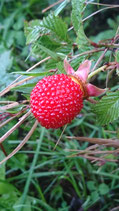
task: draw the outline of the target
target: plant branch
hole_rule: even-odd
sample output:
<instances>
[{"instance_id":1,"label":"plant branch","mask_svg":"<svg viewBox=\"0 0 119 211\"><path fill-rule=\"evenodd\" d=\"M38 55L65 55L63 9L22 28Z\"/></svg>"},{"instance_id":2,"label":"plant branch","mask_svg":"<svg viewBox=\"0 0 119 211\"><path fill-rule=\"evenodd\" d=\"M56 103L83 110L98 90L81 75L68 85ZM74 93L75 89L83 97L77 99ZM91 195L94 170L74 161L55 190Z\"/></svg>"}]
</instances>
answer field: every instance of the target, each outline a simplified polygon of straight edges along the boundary
<instances>
[{"instance_id":1,"label":"plant branch","mask_svg":"<svg viewBox=\"0 0 119 211\"><path fill-rule=\"evenodd\" d=\"M115 5L117 6L114 5L113 6L109 6L105 8L103 8L99 10L98 10L90 15L83 19L82 22L83 22L95 15L98 14L98 13L103 11L107 9L118 8L119 6L119 5Z\"/></svg>"},{"instance_id":2,"label":"plant branch","mask_svg":"<svg viewBox=\"0 0 119 211\"><path fill-rule=\"evenodd\" d=\"M70 137L72 136L67 136L68 139L74 139L85 142L93 143L101 145L111 146L114 147L119 148L119 140L106 139L96 138L82 137L76 137L74 136Z\"/></svg>"},{"instance_id":3,"label":"plant branch","mask_svg":"<svg viewBox=\"0 0 119 211\"><path fill-rule=\"evenodd\" d=\"M89 1L85 4L90 4L103 6L109 7L107 6L111 7L109 6L118 7L119 7L119 5L113 5L100 3L92 2Z\"/></svg>"},{"instance_id":4,"label":"plant branch","mask_svg":"<svg viewBox=\"0 0 119 211\"><path fill-rule=\"evenodd\" d=\"M72 57L73 58L69 60L71 61L75 59L80 56L82 56L87 54L91 55L90 54L97 52L104 51L106 49L92 49L94 50L86 51L84 52L76 55Z\"/></svg>"},{"instance_id":5,"label":"plant branch","mask_svg":"<svg viewBox=\"0 0 119 211\"><path fill-rule=\"evenodd\" d=\"M54 3L46 8L42 10L42 13L44 13L48 10L60 3L64 1L65 0L59 0L59 1Z\"/></svg>"},{"instance_id":6,"label":"plant branch","mask_svg":"<svg viewBox=\"0 0 119 211\"><path fill-rule=\"evenodd\" d=\"M8 110L9 109L19 106L21 103L24 104L27 102L30 102L27 100L25 100L21 102L16 102L10 103L7 105L0 107L0 111Z\"/></svg>"},{"instance_id":7,"label":"plant branch","mask_svg":"<svg viewBox=\"0 0 119 211\"><path fill-rule=\"evenodd\" d=\"M62 132L55 146L53 150L55 150L61 139L63 134L64 134L64 132L67 126L67 123L64 127Z\"/></svg>"},{"instance_id":8,"label":"plant branch","mask_svg":"<svg viewBox=\"0 0 119 211\"><path fill-rule=\"evenodd\" d=\"M106 48L102 54L99 58L91 71L93 72L99 64L104 57L108 49Z\"/></svg>"},{"instance_id":9,"label":"plant branch","mask_svg":"<svg viewBox=\"0 0 119 211\"><path fill-rule=\"evenodd\" d=\"M11 152L13 153L11 153L5 158L0 162L0 165L9 159L19 151L29 139L35 130L38 124L38 123L37 119L33 126L29 132L19 145L15 148L16 149Z\"/></svg>"},{"instance_id":10,"label":"plant branch","mask_svg":"<svg viewBox=\"0 0 119 211\"><path fill-rule=\"evenodd\" d=\"M0 147L3 152L6 157L7 155L7 154L2 144L1 142Z\"/></svg>"},{"instance_id":11,"label":"plant branch","mask_svg":"<svg viewBox=\"0 0 119 211\"><path fill-rule=\"evenodd\" d=\"M20 111L16 114L13 115L15 116L13 116L2 123L0 124L0 128L1 128L14 119L18 116L22 114L27 108L26 106L25 108Z\"/></svg>"},{"instance_id":12,"label":"plant branch","mask_svg":"<svg viewBox=\"0 0 119 211\"><path fill-rule=\"evenodd\" d=\"M101 8L103 9L98 10L90 15L83 19L82 22L83 22L95 15L96 15L100 12L105 11L103 10L109 9L118 8L119 6L119 5L115 5L111 6L110 5L105 8ZM69 28L68 31L72 30L74 27L73 26Z\"/></svg>"},{"instance_id":13,"label":"plant branch","mask_svg":"<svg viewBox=\"0 0 119 211\"><path fill-rule=\"evenodd\" d=\"M24 115L23 115L17 123L18 124L16 124L7 132L0 138L0 143L2 143L8 136L12 134L12 131L13 133L15 129L16 130L25 120L31 113L31 110L30 110Z\"/></svg>"}]
</instances>

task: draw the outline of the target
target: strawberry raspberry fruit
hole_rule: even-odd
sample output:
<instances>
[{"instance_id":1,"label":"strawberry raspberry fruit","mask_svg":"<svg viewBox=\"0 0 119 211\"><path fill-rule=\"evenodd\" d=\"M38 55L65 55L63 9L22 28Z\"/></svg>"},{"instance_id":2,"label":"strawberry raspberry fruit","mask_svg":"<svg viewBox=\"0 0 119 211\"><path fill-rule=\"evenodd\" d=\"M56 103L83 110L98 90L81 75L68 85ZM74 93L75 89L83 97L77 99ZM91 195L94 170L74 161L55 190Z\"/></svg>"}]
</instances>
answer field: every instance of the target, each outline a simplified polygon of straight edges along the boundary
<instances>
[{"instance_id":1,"label":"strawberry raspberry fruit","mask_svg":"<svg viewBox=\"0 0 119 211\"><path fill-rule=\"evenodd\" d=\"M60 75L56 75L45 77L37 83L31 94L31 110L36 119L40 122L40 124L48 129L50 128L54 128L55 129L63 126L68 123L69 123L73 120L76 115L78 115L83 106L83 93L81 89L80 85L75 82L68 76L63 74L58 74Z\"/></svg>"},{"instance_id":2,"label":"strawberry raspberry fruit","mask_svg":"<svg viewBox=\"0 0 119 211\"><path fill-rule=\"evenodd\" d=\"M30 101L31 105L31 110L36 119L38 120L41 125L48 129L52 128L56 129L65 125L66 124L71 122L80 112L83 106L83 99L87 99L91 96L97 96L105 92L105 90L99 88L87 82L88 76L89 70L90 72L91 63L89 60L85 60L79 67L77 71L75 72L65 58L64 63L64 68L67 74L68 75L62 74L49 76L44 78L38 82L34 88L31 93Z\"/></svg>"}]
</instances>

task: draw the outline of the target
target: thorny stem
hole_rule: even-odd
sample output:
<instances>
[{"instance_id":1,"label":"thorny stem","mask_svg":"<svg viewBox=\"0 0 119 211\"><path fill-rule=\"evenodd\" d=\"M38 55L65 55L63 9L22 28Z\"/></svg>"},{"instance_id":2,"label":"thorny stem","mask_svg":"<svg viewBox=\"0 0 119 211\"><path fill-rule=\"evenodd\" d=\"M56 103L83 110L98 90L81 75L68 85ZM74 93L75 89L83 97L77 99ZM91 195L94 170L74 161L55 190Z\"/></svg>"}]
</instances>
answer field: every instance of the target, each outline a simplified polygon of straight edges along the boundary
<instances>
[{"instance_id":1,"label":"thorny stem","mask_svg":"<svg viewBox=\"0 0 119 211\"><path fill-rule=\"evenodd\" d=\"M113 48L119 48L119 44L115 44L107 43L100 43L96 45L98 46L96 47L100 47Z\"/></svg>"},{"instance_id":2,"label":"thorny stem","mask_svg":"<svg viewBox=\"0 0 119 211\"><path fill-rule=\"evenodd\" d=\"M102 54L97 61L92 70L92 73L94 71L101 61L104 57L108 49L106 48Z\"/></svg>"},{"instance_id":3,"label":"thorny stem","mask_svg":"<svg viewBox=\"0 0 119 211\"><path fill-rule=\"evenodd\" d=\"M106 49L95 49L87 51L86 51L82 53L78 54L74 56L70 59L70 62L78 57L88 54L90 55L91 54L97 52L104 51Z\"/></svg>"}]
</instances>

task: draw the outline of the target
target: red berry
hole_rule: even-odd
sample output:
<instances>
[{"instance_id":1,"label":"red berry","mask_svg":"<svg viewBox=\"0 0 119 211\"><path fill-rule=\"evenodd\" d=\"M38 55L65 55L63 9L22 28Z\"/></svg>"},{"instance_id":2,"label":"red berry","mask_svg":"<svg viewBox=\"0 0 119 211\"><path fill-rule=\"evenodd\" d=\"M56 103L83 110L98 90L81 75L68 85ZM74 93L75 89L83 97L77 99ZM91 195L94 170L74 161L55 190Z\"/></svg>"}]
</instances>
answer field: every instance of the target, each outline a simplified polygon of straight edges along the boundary
<instances>
[{"instance_id":1,"label":"red berry","mask_svg":"<svg viewBox=\"0 0 119 211\"><path fill-rule=\"evenodd\" d=\"M37 83L31 93L31 101L30 99L31 105L31 110L36 119L40 122L41 125L48 129L50 128L54 128L55 129L63 126L68 123L69 123L78 115L81 110L83 106L83 93L81 89L79 84L75 82L69 76L62 74L58 74L60 75L56 75L45 77Z\"/></svg>"}]
</instances>

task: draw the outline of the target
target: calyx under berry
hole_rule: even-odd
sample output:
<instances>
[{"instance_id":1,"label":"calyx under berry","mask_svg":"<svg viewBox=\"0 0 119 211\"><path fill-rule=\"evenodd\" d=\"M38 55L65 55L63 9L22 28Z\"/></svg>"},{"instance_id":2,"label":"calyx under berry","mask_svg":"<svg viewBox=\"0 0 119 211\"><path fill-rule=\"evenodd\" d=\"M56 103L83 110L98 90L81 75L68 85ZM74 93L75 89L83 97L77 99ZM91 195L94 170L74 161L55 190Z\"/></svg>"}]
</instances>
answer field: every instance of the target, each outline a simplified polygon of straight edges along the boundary
<instances>
[{"instance_id":1,"label":"calyx under berry","mask_svg":"<svg viewBox=\"0 0 119 211\"><path fill-rule=\"evenodd\" d=\"M64 61L64 67L66 72L68 76L72 78L72 80L79 84L80 84L81 89L83 92L83 98L85 99L89 97L96 96L98 96L104 93L105 93L105 89L101 89L89 83L88 83L87 79L88 81L88 75L90 71L91 65L91 61L87 60L86 60L81 64L77 70L78 71L74 71L70 64L68 62L66 58Z\"/></svg>"}]
</instances>

